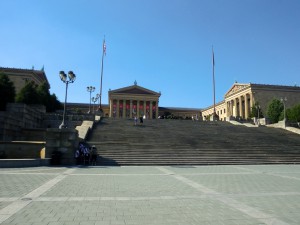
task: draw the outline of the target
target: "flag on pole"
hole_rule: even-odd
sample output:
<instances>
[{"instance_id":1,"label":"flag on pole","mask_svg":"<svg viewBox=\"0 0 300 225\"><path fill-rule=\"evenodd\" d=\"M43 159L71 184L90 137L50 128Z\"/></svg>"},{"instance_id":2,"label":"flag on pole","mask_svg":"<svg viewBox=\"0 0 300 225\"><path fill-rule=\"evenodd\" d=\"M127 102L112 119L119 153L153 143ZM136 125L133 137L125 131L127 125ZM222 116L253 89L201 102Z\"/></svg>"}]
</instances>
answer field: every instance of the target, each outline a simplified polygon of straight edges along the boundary
<instances>
[{"instance_id":1,"label":"flag on pole","mask_svg":"<svg viewBox=\"0 0 300 225\"><path fill-rule=\"evenodd\" d=\"M103 53L106 57L106 47L105 38L103 41Z\"/></svg>"}]
</instances>

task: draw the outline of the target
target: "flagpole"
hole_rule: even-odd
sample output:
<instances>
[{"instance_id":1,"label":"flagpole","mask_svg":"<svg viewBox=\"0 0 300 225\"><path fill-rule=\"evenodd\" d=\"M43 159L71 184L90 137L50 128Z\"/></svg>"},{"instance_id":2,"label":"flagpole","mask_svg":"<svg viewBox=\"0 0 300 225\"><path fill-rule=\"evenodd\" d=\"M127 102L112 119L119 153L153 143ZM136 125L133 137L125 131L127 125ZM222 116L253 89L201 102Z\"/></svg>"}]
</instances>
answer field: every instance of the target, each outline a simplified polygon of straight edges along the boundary
<instances>
[{"instance_id":1,"label":"flagpole","mask_svg":"<svg viewBox=\"0 0 300 225\"><path fill-rule=\"evenodd\" d=\"M105 42L105 38L104 36L103 45L102 59L101 68L101 73L100 88L100 94L99 98L100 96L100 100L99 111L103 112L102 111L102 88L103 72L103 66L104 58L104 54L106 54L106 47Z\"/></svg>"},{"instance_id":2,"label":"flagpole","mask_svg":"<svg viewBox=\"0 0 300 225\"><path fill-rule=\"evenodd\" d=\"M213 120L215 120L216 113L215 104L215 73L214 68L215 64L214 57L214 50L212 45L212 68L213 66L212 70L213 74L212 73L213 77L213 100L214 104L213 108L214 106L213 111Z\"/></svg>"}]
</instances>

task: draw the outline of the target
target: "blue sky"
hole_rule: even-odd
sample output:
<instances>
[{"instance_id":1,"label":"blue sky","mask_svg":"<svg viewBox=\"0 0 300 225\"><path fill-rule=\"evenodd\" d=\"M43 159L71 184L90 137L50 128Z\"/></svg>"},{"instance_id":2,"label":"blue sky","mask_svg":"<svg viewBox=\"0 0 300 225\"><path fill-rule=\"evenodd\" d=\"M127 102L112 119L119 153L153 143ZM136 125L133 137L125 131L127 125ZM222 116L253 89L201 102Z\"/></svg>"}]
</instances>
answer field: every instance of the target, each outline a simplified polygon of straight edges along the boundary
<instances>
[{"instance_id":1,"label":"blue sky","mask_svg":"<svg viewBox=\"0 0 300 225\"><path fill-rule=\"evenodd\" d=\"M162 93L159 106L170 107L204 108L213 104L212 82L212 45L214 46L215 60L216 101L222 101L224 95L235 82L286 85L300 85L300 0L143 0L14 0L8 1L0 0L0 25L1 29L0 42L0 66L28 69L33 67L40 70L43 66L51 86L50 91L58 96L59 100L64 101L65 85L59 80L59 70L73 70L77 77L76 81L69 86L68 102L89 103L89 94L85 87L93 85L99 93L100 85L102 41L106 36L107 53L104 59L103 94L102 101L105 105L108 101L107 91L133 85L135 80L141 86Z\"/></svg>"}]
</instances>

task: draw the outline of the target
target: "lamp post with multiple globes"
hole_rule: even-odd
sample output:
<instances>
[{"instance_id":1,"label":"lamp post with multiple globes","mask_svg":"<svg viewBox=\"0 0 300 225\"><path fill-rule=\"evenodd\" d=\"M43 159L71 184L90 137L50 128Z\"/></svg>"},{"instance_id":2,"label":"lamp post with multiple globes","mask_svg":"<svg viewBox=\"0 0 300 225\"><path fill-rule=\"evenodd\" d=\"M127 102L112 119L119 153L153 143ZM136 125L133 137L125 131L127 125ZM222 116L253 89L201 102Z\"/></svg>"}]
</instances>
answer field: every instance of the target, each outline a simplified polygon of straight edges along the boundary
<instances>
[{"instance_id":1,"label":"lamp post with multiple globes","mask_svg":"<svg viewBox=\"0 0 300 225\"><path fill-rule=\"evenodd\" d=\"M286 96L284 99L282 96L281 101L283 103L284 109L284 128L286 128L286 107L285 103L287 100Z\"/></svg>"},{"instance_id":2,"label":"lamp post with multiple globes","mask_svg":"<svg viewBox=\"0 0 300 225\"><path fill-rule=\"evenodd\" d=\"M66 128L65 121L66 108L67 96L68 85L69 83L73 83L75 81L76 77L76 75L72 72L74 71L69 71L67 76L64 71L60 71L59 75L61 80L66 84L65 99L64 105L63 118L62 124L58 127L61 128L59 129Z\"/></svg>"},{"instance_id":3,"label":"lamp post with multiple globes","mask_svg":"<svg viewBox=\"0 0 300 225\"><path fill-rule=\"evenodd\" d=\"M90 101L88 114L89 113L91 112L91 93L95 91L95 87L91 86L88 86L87 89L88 92L90 92Z\"/></svg>"},{"instance_id":4,"label":"lamp post with multiple globes","mask_svg":"<svg viewBox=\"0 0 300 225\"><path fill-rule=\"evenodd\" d=\"M99 98L101 96L98 94L96 94L96 97L92 97L92 100L94 104L93 105L93 111L95 114L95 108L94 110L95 104Z\"/></svg>"}]
</instances>

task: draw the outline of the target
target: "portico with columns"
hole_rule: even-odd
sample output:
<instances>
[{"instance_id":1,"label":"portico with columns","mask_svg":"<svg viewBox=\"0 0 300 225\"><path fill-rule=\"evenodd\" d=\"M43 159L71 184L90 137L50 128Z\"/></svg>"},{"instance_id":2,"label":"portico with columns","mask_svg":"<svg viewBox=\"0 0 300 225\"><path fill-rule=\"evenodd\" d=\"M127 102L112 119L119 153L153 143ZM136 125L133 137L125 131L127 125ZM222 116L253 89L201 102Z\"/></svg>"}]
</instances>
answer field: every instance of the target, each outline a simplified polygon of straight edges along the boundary
<instances>
[{"instance_id":1,"label":"portico with columns","mask_svg":"<svg viewBox=\"0 0 300 225\"><path fill-rule=\"evenodd\" d=\"M300 103L300 87L298 86L269 85L265 84L251 84L253 83L244 84L235 82L229 90L224 96L224 100L216 104L215 108L220 120L225 121L239 119L246 120L251 118L251 114L252 108L258 106L261 112L266 116L268 105L273 99L277 99L286 98L286 107L290 107ZM202 111L203 120L210 117L213 113L213 106L209 106Z\"/></svg>"},{"instance_id":2,"label":"portico with columns","mask_svg":"<svg viewBox=\"0 0 300 225\"><path fill-rule=\"evenodd\" d=\"M226 110L226 114L227 120L233 117L233 118L237 118L246 119L250 118L251 111L251 107L253 107L253 94L251 88L251 84L241 84L235 83L232 87L225 95L225 100L224 102Z\"/></svg>"},{"instance_id":3,"label":"portico with columns","mask_svg":"<svg viewBox=\"0 0 300 225\"><path fill-rule=\"evenodd\" d=\"M134 118L135 116L140 117L142 116L148 119L156 119L158 116L158 110L159 98L161 95L161 93L155 92L137 85L135 81L134 85L114 90L110 90L108 94L109 98L109 117L118 118Z\"/></svg>"}]
</instances>

